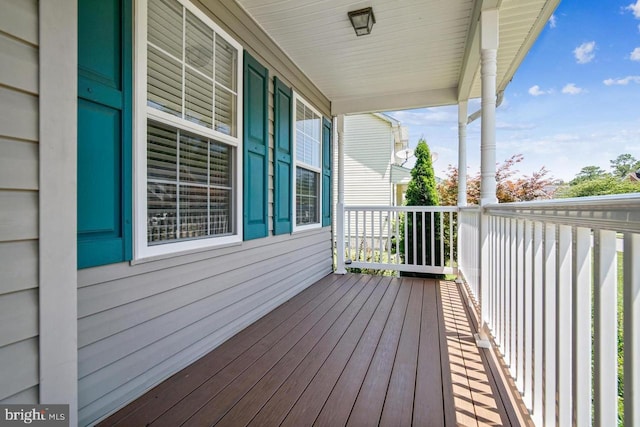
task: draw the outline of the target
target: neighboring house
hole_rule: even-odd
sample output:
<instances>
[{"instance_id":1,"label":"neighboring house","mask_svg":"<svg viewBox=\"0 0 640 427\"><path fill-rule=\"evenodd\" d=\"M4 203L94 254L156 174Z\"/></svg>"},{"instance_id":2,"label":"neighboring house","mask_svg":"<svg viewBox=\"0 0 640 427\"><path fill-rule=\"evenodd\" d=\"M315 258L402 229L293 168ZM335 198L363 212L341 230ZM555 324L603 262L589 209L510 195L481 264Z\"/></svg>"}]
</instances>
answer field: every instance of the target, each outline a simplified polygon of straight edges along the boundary
<instances>
[{"instance_id":1,"label":"neighboring house","mask_svg":"<svg viewBox=\"0 0 640 427\"><path fill-rule=\"evenodd\" d=\"M401 126L400 122L390 116L378 113L345 116L344 132L345 172L345 205L400 205L410 177L410 170L401 166L404 161L395 154L408 148L408 129Z\"/></svg>"},{"instance_id":2,"label":"neighboring house","mask_svg":"<svg viewBox=\"0 0 640 427\"><path fill-rule=\"evenodd\" d=\"M402 166L407 157L401 153L408 148L408 128L402 126L399 121L385 114L379 113L362 114L344 116L344 147L345 163L344 198L346 206L402 206L405 191L410 178L410 170ZM368 230L382 228L382 235L387 237L387 218L368 218L363 223ZM355 230L355 217L353 223L344 225L349 231L346 237L358 234L363 230ZM337 166L337 147L334 147L334 170ZM334 179L334 194L337 194L337 179Z\"/></svg>"},{"instance_id":3,"label":"neighboring house","mask_svg":"<svg viewBox=\"0 0 640 427\"><path fill-rule=\"evenodd\" d=\"M452 104L481 96L480 21L488 64L499 70L485 79L503 91L559 1L532 0L523 11L506 1L504 8L491 2L373 2L378 23L369 37L356 37L345 12L350 8L339 0L290 2L242 0L0 0L0 403L70 403L72 424L91 425L193 362L265 314L332 271L331 194L332 118L356 113ZM392 137L390 132L379 173L385 187L379 203L393 203ZM498 27L507 29L509 43L497 45ZM379 127L393 129L392 121L370 116Z\"/></svg>"},{"instance_id":4,"label":"neighboring house","mask_svg":"<svg viewBox=\"0 0 640 427\"><path fill-rule=\"evenodd\" d=\"M640 180L640 168L639 170L632 172L627 175L627 180L631 182L639 182Z\"/></svg>"}]
</instances>

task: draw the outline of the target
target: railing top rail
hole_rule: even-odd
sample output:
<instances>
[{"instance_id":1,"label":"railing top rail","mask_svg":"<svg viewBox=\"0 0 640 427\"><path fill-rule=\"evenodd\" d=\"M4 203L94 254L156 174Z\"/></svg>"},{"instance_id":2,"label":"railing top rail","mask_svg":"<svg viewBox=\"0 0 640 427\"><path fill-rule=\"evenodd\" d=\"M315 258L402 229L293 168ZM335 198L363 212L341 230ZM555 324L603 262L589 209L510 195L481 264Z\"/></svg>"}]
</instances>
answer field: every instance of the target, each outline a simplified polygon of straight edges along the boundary
<instances>
[{"instance_id":1,"label":"railing top rail","mask_svg":"<svg viewBox=\"0 0 640 427\"><path fill-rule=\"evenodd\" d=\"M586 197L523 202L503 203L492 204L484 206L488 210L530 210L534 209L538 210L542 209L547 210L581 210L586 211L610 209L612 207L623 209L636 208L640 207L640 193L628 193L630 194Z\"/></svg>"},{"instance_id":2,"label":"railing top rail","mask_svg":"<svg viewBox=\"0 0 640 427\"><path fill-rule=\"evenodd\" d=\"M640 192L632 194L583 198L563 199L530 202L495 204L485 206L485 212L490 215L527 219L537 221L577 226L595 229L615 230L621 232L627 232L640 233Z\"/></svg>"},{"instance_id":3,"label":"railing top rail","mask_svg":"<svg viewBox=\"0 0 640 427\"><path fill-rule=\"evenodd\" d=\"M377 205L379 206L371 205L344 205L344 211L379 211L402 212L458 212L459 208L455 206L391 206Z\"/></svg>"},{"instance_id":4,"label":"railing top rail","mask_svg":"<svg viewBox=\"0 0 640 427\"><path fill-rule=\"evenodd\" d=\"M458 207L459 211L462 212L480 213L481 211L481 207L478 205L470 205L468 206L464 206Z\"/></svg>"}]
</instances>

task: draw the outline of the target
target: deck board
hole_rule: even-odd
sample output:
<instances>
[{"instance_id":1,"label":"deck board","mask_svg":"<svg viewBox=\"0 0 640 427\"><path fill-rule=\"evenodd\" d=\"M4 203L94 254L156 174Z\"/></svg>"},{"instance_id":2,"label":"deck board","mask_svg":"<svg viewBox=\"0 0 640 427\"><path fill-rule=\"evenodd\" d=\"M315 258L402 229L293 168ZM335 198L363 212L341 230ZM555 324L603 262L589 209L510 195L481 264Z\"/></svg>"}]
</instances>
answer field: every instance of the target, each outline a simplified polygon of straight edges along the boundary
<instances>
[{"instance_id":1,"label":"deck board","mask_svg":"<svg viewBox=\"0 0 640 427\"><path fill-rule=\"evenodd\" d=\"M454 283L425 279L381 277L349 274L328 276L279 307L204 357L157 386L104 421L99 425L142 426L212 426L302 426L370 426L509 425L504 408L495 390L496 385L482 353L475 346L472 340L473 330L457 287Z\"/></svg>"},{"instance_id":2,"label":"deck board","mask_svg":"<svg viewBox=\"0 0 640 427\"><path fill-rule=\"evenodd\" d=\"M275 425L281 425L286 416L292 425L298 425L311 417L311 411L318 411L322 408L321 403L330 392L339 374L344 368L348 359L388 289L388 284L379 277L373 279L366 285L376 287L360 311L350 324L337 343L328 345L324 348L319 345L313 352L313 357L308 358L298 366L293 374L253 419L250 424L254 426ZM294 406L298 409L294 414L289 415ZM308 390L312 391L303 398L303 393ZM300 414L302 418L296 419L296 413Z\"/></svg>"},{"instance_id":3,"label":"deck board","mask_svg":"<svg viewBox=\"0 0 640 427\"><path fill-rule=\"evenodd\" d=\"M424 286L422 280L405 280L412 284L411 291L400 338L396 352L393 368L379 425L392 427L400 425L410 425L412 421L415 387L418 362L418 351ZM439 355L439 349L436 344L436 350Z\"/></svg>"},{"instance_id":4,"label":"deck board","mask_svg":"<svg viewBox=\"0 0 640 427\"><path fill-rule=\"evenodd\" d=\"M397 349L410 296L411 286L407 284L405 279L401 279L401 284L399 293L380 341L374 353L373 358L359 392L347 423L348 426L369 426L378 424L382 411Z\"/></svg>"},{"instance_id":5,"label":"deck board","mask_svg":"<svg viewBox=\"0 0 640 427\"><path fill-rule=\"evenodd\" d=\"M184 399L158 419L152 425L172 427L187 422L191 425L199 425L214 424L223 416L272 368L301 340L306 336L312 337L316 334L322 334L348 305L364 286L362 279L358 282L355 276L345 281L341 287L291 330L283 334L279 340L251 350L243 355Z\"/></svg>"},{"instance_id":6,"label":"deck board","mask_svg":"<svg viewBox=\"0 0 640 427\"><path fill-rule=\"evenodd\" d=\"M322 404L319 414L309 413L309 417L315 417L315 425L326 427L345 425L349 417L370 365L375 351L380 341L394 304L396 302L400 287L400 280L392 279L389 283L387 292L379 310L375 314L362 337L358 343L354 352L329 395L324 402L318 401L315 405ZM305 419L304 415L307 407L304 400L301 408L294 408L285 421L284 425L293 427L301 425ZM308 389L307 394L312 401L315 394L313 389Z\"/></svg>"},{"instance_id":7,"label":"deck board","mask_svg":"<svg viewBox=\"0 0 640 427\"><path fill-rule=\"evenodd\" d=\"M434 346L440 347L440 333L437 300L436 296L439 286L425 286L423 295L419 342L415 400L420 403L413 407L413 424L420 426L441 426L445 417L444 412L443 387L435 387L432 385L443 383L441 353L434 354L433 350Z\"/></svg>"},{"instance_id":8,"label":"deck board","mask_svg":"<svg viewBox=\"0 0 640 427\"><path fill-rule=\"evenodd\" d=\"M203 357L186 368L159 384L141 397L114 414L108 420L111 425L124 427L129 426L145 425L153 421L218 372L255 345L268 345L277 338L275 332L280 328L281 333L286 333L287 329L282 327L295 324L297 318L305 316L335 292L339 290L342 284L337 280L336 276L326 276L314 286L308 288L299 294L297 298L291 299L244 330L242 334L237 334L219 347L217 357Z\"/></svg>"}]
</instances>

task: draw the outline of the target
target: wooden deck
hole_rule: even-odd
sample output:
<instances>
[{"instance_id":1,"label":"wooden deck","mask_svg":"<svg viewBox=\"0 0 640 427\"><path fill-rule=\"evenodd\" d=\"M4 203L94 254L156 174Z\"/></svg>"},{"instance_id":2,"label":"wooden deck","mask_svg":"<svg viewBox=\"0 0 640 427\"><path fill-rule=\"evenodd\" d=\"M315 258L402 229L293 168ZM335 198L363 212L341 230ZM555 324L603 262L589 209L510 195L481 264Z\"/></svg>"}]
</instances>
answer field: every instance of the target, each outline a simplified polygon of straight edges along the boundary
<instances>
[{"instance_id":1,"label":"wooden deck","mask_svg":"<svg viewBox=\"0 0 640 427\"><path fill-rule=\"evenodd\" d=\"M510 425L505 406L501 401L486 361L473 342L470 322L457 285L451 282L406 278L395 278L349 274L327 276L244 330L204 357L160 384L141 397L102 422L102 426L212 426L312 426L373 426Z\"/></svg>"}]
</instances>

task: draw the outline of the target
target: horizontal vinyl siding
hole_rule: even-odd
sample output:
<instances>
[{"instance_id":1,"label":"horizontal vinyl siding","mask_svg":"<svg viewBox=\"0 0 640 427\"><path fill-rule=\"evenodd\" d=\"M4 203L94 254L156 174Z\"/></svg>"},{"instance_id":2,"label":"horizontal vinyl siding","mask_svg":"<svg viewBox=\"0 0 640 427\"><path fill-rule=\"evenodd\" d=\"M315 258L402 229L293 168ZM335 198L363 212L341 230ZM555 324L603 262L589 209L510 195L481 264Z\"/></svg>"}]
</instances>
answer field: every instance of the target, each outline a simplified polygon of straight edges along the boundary
<instances>
[{"instance_id":1,"label":"horizontal vinyl siding","mask_svg":"<svg viewBox=\"0 0 640 427\"><path fill-rule=\"evenodd\" d=\"M344 135L345 167L345 205L389 205L391 201L390 178L390 169L392 150L392 136L390 124L374 115L370 114L345 116Z\"/></svg>"},{"instance_id":2,"label":"horizontal vinyl siding","mask_svg":"<svg viewBox=\"0 0 640 427\"><path fill-rule=\"evenodd\" d=\"M367 205L388 206L392 205L391 176L392 146L393 140L392 128L390 123L373 114L363 114L359 115L345 116L344 129L344 197L346 206ZM372 224L369 216L366 221L366 229L370 232L373 226L378 233L381 224L377 214ZM355 235L356 229L353 221L349 231L349 225L345 220L345 235ZM334 170L338 171L338 156L337 143L334 147ZM337 200L337 172L333 178L335 199ZM387 221L383 220L382 230L387 230ZM361 222L358 230L361 235L363 228ZM334 216L336 211L334 207Z\"/></svg>"},{"instance_id":3,"label":"horizontal vinyl siding","mask_svg":"<svg viewBox=\"0 0 640 427\"><path fill-rule=\"evenodd\" d=\"M38 245L36 240L26 240L22 241L0 242L0 270L2 279L0 282L0 294L4 294L12 292L35 288L38 286Z\"/></svg>"},{"instance_id":4,"label":"horizontal vinyl siding","mask_svg":"<svg viewBox=\"0 0 640 427\"><path fill-rule=\"evenodd\" d=\"M111 412L208 352L257 319L330 272L332 268L330 230L326 228L291 236L280 236L246 242L241 247L229 248L182 258L183 264L166 267L162 261L130 267L130 277L119 277L121 265L113 265L113 279L102 283L93 283L87 271L82 272L78 297L80 310L79 329L79 401L81 425L88 424ZM108 275L108 266L97 268L103 276ZM121 290L127 286L132 292Z\"/></svg>"},{"instance_id":5,"label":"horizontal vinyl siding","mask_svg":"<svg viewBox=\"0 0 640 427\"><path fill-rule=\"evenodd\" d=\"M38 403L38 396L38 206L38 4L36 0L0 0L0 252L0 367L0 403Z\"/></svg>"}]
</instances>

